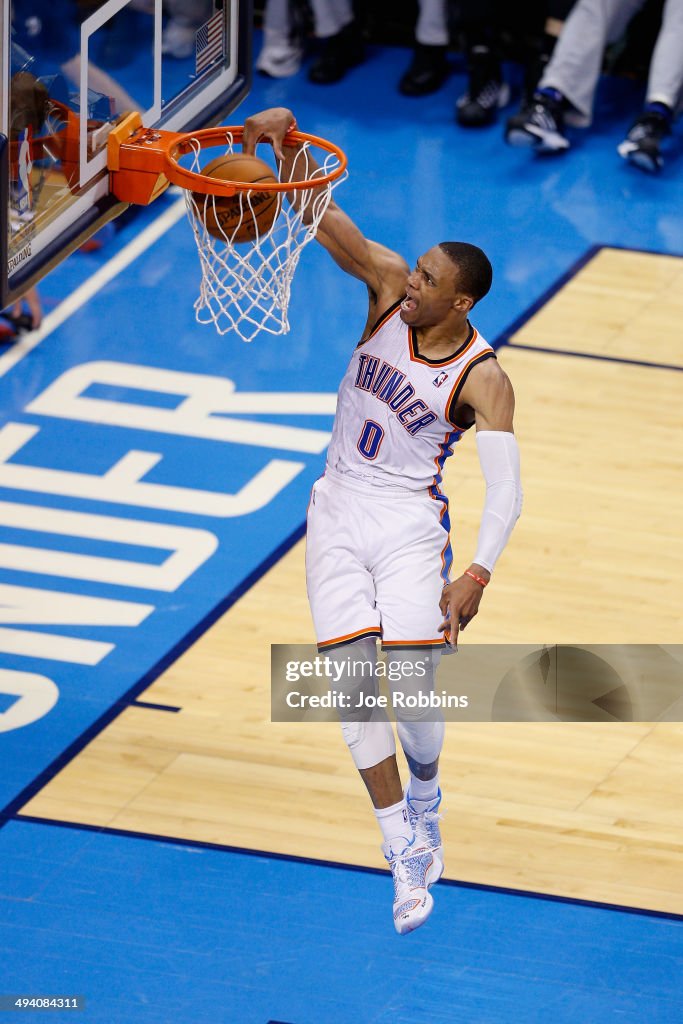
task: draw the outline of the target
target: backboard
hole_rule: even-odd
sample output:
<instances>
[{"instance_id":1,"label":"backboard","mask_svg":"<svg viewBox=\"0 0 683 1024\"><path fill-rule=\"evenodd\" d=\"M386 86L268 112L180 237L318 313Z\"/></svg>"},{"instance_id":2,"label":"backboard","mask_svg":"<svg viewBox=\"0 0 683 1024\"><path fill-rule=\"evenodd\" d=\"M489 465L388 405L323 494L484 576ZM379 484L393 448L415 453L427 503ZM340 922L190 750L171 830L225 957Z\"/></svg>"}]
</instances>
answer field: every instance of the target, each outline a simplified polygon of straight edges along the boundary
<instances>
[{"instance_id":1,"label":"backboard","mask_svg":"<svg viewBox=\"0 0 683 1024\"><path fill-rule=\"evenodd\" d=\"M106 162L107 136L121 114L138 109L146 126L188 131L218 123L246 96L250 86L252 10L251 0L164 0L127 0L2 0L2 24L0 128L0 207L2 214L0 241L0 308L4 308L101 227L127 207L110 194Z\"/></svg>"}]
</instances>

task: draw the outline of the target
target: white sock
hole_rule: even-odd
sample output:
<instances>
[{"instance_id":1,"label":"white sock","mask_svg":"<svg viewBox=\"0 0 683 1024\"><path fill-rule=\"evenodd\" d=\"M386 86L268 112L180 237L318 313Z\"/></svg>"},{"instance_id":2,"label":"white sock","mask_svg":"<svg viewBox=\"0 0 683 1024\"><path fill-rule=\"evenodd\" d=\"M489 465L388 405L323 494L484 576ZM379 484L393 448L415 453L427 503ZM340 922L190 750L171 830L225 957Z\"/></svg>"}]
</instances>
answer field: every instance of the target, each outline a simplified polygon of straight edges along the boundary
<instances>
[{"instance_id":1,"label":"white sock","mask_svg":"<svg viewBox=\"0 0 683 1024\"><path fill-rule=\"evenodd\" d=\"M409 821L405 796L399 802L386 808L375 808L374 812L386 843L390 845L394 853L401 853L414 837Z\"/></svg>"},{"instance_id":2,"label":"white sock","mask_svg":"<svg viewBox=\"0 0 683 1024\"><path fill-rule=\"evenodd\" d=\"M431 780L421 780L411 774L408 790L408 794L413 805L417 811L421 812L427 809L427 805L433 804L439 796L439 774L438 770L436 774Z\"/></svg>"}]
</instances>

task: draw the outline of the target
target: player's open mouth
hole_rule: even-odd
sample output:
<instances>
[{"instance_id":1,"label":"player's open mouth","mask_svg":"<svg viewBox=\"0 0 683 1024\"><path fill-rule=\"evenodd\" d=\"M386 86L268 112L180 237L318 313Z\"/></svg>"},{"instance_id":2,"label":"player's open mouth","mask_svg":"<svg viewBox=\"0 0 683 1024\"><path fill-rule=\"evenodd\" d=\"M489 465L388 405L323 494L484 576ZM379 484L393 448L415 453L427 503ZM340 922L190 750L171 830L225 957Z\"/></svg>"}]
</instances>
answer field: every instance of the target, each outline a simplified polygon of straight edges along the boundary
<instances>
[{"instance_id":1,"label":"player's open mouth","mask_svg":"<svg viewBox=\"0 0 683 1024\"><path fill-rule=\"evenodd\" d=\"M407 295L404 299L401 304L401 309L407 312L411 312L415 311L417 307L417 303L414 299Z\"/></svg>"}]
</instances>

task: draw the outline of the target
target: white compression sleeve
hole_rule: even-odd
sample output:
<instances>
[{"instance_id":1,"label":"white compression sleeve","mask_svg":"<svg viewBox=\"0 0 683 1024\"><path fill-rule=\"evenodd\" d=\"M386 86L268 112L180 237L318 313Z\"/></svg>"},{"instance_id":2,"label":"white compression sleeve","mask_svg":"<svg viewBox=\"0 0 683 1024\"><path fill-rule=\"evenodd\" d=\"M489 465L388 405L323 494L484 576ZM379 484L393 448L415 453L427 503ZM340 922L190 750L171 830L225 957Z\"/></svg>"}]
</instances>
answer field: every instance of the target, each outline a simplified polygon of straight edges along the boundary
<instances>
[{"instance_id":1,"label":"white compression sleeve","mask_svg":"<svg viewBox=\"0 0 683 1024\"><path fill-rule=\"evenodd\" d=\"M522 491L520 479L520 467L519 450L515 436L510 432L481 430L477 432L476 437L480 463L486 484L486 495L478 539L477 551L473 561L491 572L506 544L522 509Z\"/></svg>"}]
</instances>

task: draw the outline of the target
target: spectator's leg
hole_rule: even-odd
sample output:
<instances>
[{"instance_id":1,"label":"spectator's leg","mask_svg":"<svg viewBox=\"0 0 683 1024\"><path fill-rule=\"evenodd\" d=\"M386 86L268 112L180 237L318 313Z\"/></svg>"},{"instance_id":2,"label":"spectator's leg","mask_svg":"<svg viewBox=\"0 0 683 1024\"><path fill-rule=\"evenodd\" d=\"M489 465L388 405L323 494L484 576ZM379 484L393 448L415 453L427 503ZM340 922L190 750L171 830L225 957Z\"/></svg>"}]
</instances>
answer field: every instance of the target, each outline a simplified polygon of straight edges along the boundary
<instances>
[{"instance_id":1,"label":"spectator's leg","mask_svg":"<svg viewBox=\"0 0 683 1024\"><path fill-rule=\"evenodd\" d=\"M42 321L42 303L37 289L34 285L25 293L24 298L28 306L32 322L31 329L37 329L40 325Z\"/></svg>"},{"instance_id":2,"label":"spectator's leg","mask_svg":"<svg viewBox=\"0 0 683 1024\"><path fill-rule=\"evenodd\" d=\"M662 25L652 57L647 90L647 104L659 103L666 105L673 113L681 101L683 89L683 0L667 0L664 9Z\"/></svg>"},{"instance_id":3,"label":"spectator's leg","mask_svg":"<svg viewBox=\"0 0 683 1024\"><path fill-rule=\"evenodd\" d=\"M11 326L7 328L0 328L0 342L5 343L15 340L16 336L24 332L37 329L42 321L42 304L36 286L29 288L21 298L14 303L11 309L2 311L2 316ZM24 309L24 302L28 307L28 313Z\"/></svg>"},{"instance_id":4,"label":"spectator's leg","mask_svg":"<svg viewBox=\"0 0 683 1024\"><path fill-rule=\"evenodd\" d=\"M558 38L576 0L548 0L541 5L540 20L537 34L524 63L524 78L521 104L519 110L507 120L505 135L507 141L511 141L519 135L524 136L526 124L531 114L534 102L534 97L541 78L552 57Z\"/></svg>"},{"instance_id":5,"label":"spectator's leg","mask_svg":"<svg viewBox=\"0 0 683 1024\"><path fill-rule=\"evenodd\" d=\"M318 38L327 39L338 34L353 22L354 18L353 9L350 0L310 0L313 11L315 33Z\"/></svg>"},{"instance_id":6,"label":"spectator's leg","mask_svg":"<svg viewBox=\"0 0 683 1024\"><path fill-rule=\"evenodd\" d=\"M542 21L536 44L535 51L531 53L524 66L524 92L522 104L522 109L528 107L541 78L551 59L558 39L574 4L575 0L550 0L542 4L543 11L541 15Z\"/></svg>"},{"instance_id":7,"label":"spectator's leg","mask_svg":"<svg viewBox=\"0 0 683 1024\"><path fill-rule=\"evenodd\" d=\"M271 77L287 77L296 73L299 69L303 52L300 40L293 38L293 30L290 6L290 0L268 0L264 9L263 30L263 46L256 63L257 70Z\"/></svg>"},{"instance_id":8,"label":"spectator's leg","mask_svg":"<svg viewBox=\"0 0 683 1024\"><path fill-rule=\"evenodd\" d=\"M359 26L355 20L351 0L311 0L314 17L315 35L323 41L322 52L309 71L309 80L317 84L331 84L340 80L350 68L362 62L364 58L364 46Z\"/></svg>"},{"instance_id":9,"label":"spectator's leg","mask_svg":"<svg viewBox=\"0 0 683 1024\"><path fill-rule=\"evenodd\" d=\"M594 95L601 69L605 44L620 36L630 19L643 4L645 0L578 0L567 21L533 98L532 105L523 117L514 117L508 121L505 138L510 145L533 147L539 153L563 153L570 145L564 129L565 114L570 110L575 123L586 125L591 121Z\"/></svg>"},{"instance_id":10,"label":"spectator's leg","mask_svg":"<svg viewBox=\"0 0 683 1024\"><path fill-rule=\"evenodd\" d=\"M447 46L449 41L445 0L420 0L418 17L415 34L417 42L426 46Z\"/></svg>"},{"instance_id":11,"label":"spectator's leg","mask_svg":"<svg viewBox=\"0 0 683 1024\"><path fill-rule=\"evenodd\" d=\"M447 50L449 40L446 5L445 0L420 0L418 20L416 26L416 44L411 65L401 79L399 85L399 90L404 96L420 96L429 94L439 89L447 78L448 73Z\"/></svg>"},{"instance_id":12,"label":"spectator's leg","mask_svg":"<svg viewBox=\"0 0 683 1024\"><path fill-rule=\"evenodd\" d=\"M565 24L550 61L539 83L539 91L560 94L558 98L563 98L577 110L587 124L591 122L594 96L602 65L604 49L607 43L615 40L622 34L631 18L643 4L645 0L578 0Z\"/></svg>"},{"instance_id":13,"label":"spectator's leg","mask_svg":"<svg viewBox=\"0 0 683 1024\"><path fill-rule=\"evenodd\" d=\"M460 5L460 12L466 43L468 63L468 90L459 99L456 106L456 119L463 127L481 127L494 123L499 108L505 105L509 98L509 88L503 83L500 46L500 11L495 0L467 0Z\"/></svg>"},{"instance_id":14,"label":"spectator's leg","mask_svg":"<svg viewBox=\"0 0 683 1024\"><path fill-rule=\"evenodd\" d=\"M674 114L680 102L683 89L683 0L666 0L662 24L653 53L648 81L646 102L643 111L633 124L626 138L618 147L619 154L634 165L646 171L656 172L662 168L661 144L670 131Z\"/></svg>"}]
</instances>

